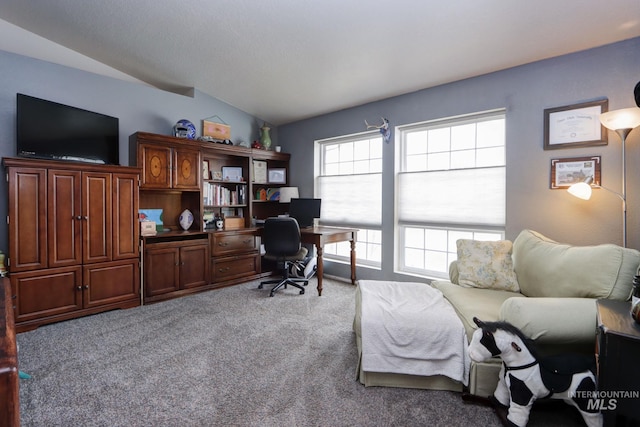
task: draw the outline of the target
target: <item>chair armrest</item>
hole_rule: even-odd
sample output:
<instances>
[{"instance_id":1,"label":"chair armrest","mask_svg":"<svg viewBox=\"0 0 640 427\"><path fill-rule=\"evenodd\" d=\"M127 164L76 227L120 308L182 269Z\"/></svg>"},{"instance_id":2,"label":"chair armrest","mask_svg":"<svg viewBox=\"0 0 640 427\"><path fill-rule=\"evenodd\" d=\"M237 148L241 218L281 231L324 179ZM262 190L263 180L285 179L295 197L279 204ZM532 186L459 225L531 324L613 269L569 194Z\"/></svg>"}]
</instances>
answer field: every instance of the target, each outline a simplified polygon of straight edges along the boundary
<instances>
[{"instance_id":1,"label":"chair armrest","mask_svg":"<svg viewBox=\"0 0 640 427\"><path fill-rule=\"evenodd\" d=\"M596 334L597 320L596 299L590 298L556 298L512 297L503 302L500 311L500 320L506 321L517 327L527 336L540 343L584 344L593 342Z\"/></svg>"}]
</instances>

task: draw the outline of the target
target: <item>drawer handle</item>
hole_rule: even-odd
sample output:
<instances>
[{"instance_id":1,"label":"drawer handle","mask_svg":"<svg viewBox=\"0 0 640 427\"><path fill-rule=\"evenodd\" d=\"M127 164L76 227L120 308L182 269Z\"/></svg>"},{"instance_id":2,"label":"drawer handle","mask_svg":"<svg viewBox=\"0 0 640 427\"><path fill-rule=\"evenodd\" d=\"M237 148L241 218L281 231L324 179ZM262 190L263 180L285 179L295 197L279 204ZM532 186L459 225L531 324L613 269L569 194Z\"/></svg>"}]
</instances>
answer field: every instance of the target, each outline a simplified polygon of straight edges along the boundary
<instances>
[{"instance_id":1,"label":"drawer handle","mask_svg":"<svg viewBox=\"0 0 640 427\"><path fill-rule=\"evenodd\" d=\"M230 267L225 267L227 268L219 268L219 272L225 272L230 270Z\"/></svg>"},{"instance_id":2,"label":"drawer handle","mask_svg":"<svg viewBox=\"0 0 640 427\"><path fill-rule=\"evenodd\" d=\"M229 243L227 242L219 242L218 245L222 247L228 246Z\"/></svg>"},{"instance_id":3,"label":"drawer handle","mask_svg":"<svg viewBox=\"0 0 640 427\"><path fill-rule=\"evenodd\" d=\"M246 239L242 242L245 243L249 243L253 240L250 238L248 239Z\"/></svg>"}]
</instances>

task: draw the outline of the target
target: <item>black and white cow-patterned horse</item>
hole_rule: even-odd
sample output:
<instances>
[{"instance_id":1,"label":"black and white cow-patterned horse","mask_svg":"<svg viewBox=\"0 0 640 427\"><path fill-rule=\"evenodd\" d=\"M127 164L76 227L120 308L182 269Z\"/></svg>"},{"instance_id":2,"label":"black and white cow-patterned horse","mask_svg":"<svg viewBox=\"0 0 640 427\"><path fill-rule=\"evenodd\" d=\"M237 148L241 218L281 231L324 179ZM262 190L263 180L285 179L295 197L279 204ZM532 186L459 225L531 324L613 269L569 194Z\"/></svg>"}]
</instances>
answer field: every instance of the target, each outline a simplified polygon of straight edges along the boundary
<instances>
[{"instance_id":1,"label":"black and white cow-patterned horse","mask_svg":"<svg viewBox=\"0 0 640 427\"><path fill-rule=\"evenodd\" d=\"M478 363L499 355L503 362L498 385L493 396L501 405L508 407L507 421L514 426L526 426L532 405L536 399L545 398L561 399L579 410L588 427L602 426L602 416L599 411L592 409L595 405L589 405L587 401L595 396L596 385L594 372L595 360L588 357L585 359L580 356L555 356L547 358L538 358L532 340L524 336L518 328L506 322L484 322L474 317L474 321L479 328L474 332L469 348L470 358Z\"/></svg>"}]
</instances>

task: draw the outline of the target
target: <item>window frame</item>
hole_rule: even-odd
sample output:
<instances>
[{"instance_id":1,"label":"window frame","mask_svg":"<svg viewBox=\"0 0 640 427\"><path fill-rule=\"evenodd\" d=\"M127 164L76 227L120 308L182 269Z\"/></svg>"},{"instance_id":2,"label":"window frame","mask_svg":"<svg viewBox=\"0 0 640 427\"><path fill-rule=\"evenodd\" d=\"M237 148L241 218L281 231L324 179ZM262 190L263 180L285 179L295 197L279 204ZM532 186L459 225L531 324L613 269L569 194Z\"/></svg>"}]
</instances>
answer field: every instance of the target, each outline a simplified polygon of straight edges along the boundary
<instances>
[{"instance_id":1,"label":"window frame","mask_svg":"<svg viewBox=\"0 0 640 427\"><path fill-rule=\"evenodd\" d=\"M418 228L425 230L444 230L448 233L455 232L478 234L485 233L495 234L490 238L498 240L504 239L506 224L506 179L503 187L505 204L502 208L505 212L504 220L499 224L476 224L472 222L460 222L401 220L400 192L399 183L401 174L413 172L419 173L473 170L484 168L476 163L474 167L462 168L452 167L449 159L449 167L444 169L428 169L428 162L425 162L426 168L417 170L407 170L407 135L413 132L444 128L451 128L470 123L503 119L504 126L502 130L503 140L502 145L495 145L491 147L502 147L503 153L503 160L500 165L489 167L503 169L506 178L506 151L507 147L506 134L506 109L495 109L481 112L415 123L396 127L396 156L394 172L395 187L394 213L394 273L433 279L447 279L450 262L457 258L453 253L448 236L446 250L444 254L447 258L445 271L429 269L424 259L424 268L416 268L408 266L408 260L406 256L407 245L405 233L407 229ZM478 151L478 137L477 132L474 137L473 149ZM426 255L428 244L423 242L422 250ZM452 151L450 136L448 154ZM427 143L425 151L428 156L429 148Z\"/></svg>"},{"instance_id":2,"label":"window frame","mask_svg":"<svg viewBox=\"0 0 640 427\"><path fill-rule=\"evenodd\" d=\"M382 185L383 139L381 134L377 131L367 131L365 132L317 140L314 143L314 197L322 198L319 181L324 177L357 176L365 180L369 176L379 176L380 188L379 193L381 198ZM330 145L338 145L372 139L379 140L379 157L371 157L371 152L368 158L369 162L375 160L379 162L379 170L372 172L335 174L325 175L325 152L324 148ZM345 222L320 219L320 224L330 226L355 228L359 229L356 245L356 264L363 267L382 269L382 202L380 198L379 208L379 221L375 223L355 220ZM340 263L350 263L350 255L339 255L341 244L326 244L322 254L324 259ZM371 260L362 256L362 254L368 255L369 249L376 250L371 246L378 246L379 261ZM370 242L362 237L369 234L369 230L379 233L379 240ZM333 253L334 245L337 253Z\"/></svg>"}]
</instances>

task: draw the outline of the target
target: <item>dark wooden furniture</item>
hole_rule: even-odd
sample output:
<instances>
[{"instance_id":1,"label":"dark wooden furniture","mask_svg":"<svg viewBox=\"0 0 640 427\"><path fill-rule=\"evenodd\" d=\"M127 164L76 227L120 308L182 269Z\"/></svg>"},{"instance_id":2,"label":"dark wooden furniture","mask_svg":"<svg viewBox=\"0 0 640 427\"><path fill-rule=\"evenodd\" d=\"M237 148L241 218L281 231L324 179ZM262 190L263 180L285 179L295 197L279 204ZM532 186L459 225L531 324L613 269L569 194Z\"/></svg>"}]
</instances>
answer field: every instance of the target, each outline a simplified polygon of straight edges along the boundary
<instances>
[{"instance_id":1,"label":"dark wooden furniture","mask_svg":"<svg viewBox=\"0 0 640 427\"><path fill-rule=\"evenodd\" d=\"M270 166L288 170L290 154L270 152L237 146L179 138L142 132L138 132L130 136L130 156L141 169L140 209L163 209L163 231L154 236L142 238L143 254L143 302L154 302L187 294L240 283L262 277L261 267L259 231L250 225L253 217L264 218L286 212L287 205L272 201L255 200L256 191L267 187L277 189L284 184L255 184L251 181L254 156ZM211 219L222 214L226 217L236 217L236 227L217 230L211 226ZM189 230L183 231L179 224L179 216L187 208L194 214L194 221ZM231 181L222 176L223 168L233 168L241 173L242 180ZM228 200L212 196L214 191L234 193Z\"/></svg>"},{"instance_id":2,"label":"dark wooden furniture","mask_svg":"<svg viewBox=\"0 0 640 427\"><path fill-rule=\"evenodd\" d=\"M18 333L44 324L118 308L132 307L140 304L139 283L139 228L137 219L139 170L136 168L41 160L4 158L3 162L7 172L9 195L9 269L15 308L15 320Z\"/></svg>"},{"instance_id":3,"label":"dark wooden furniture","mask_svg":"<svg viewBox=\"0 0 640 427\"><path fill-rule=\"evenodd\" d=\"M289 203L279 203L279 201L267 200L260 200L259 194L261 189L266 191L272 188L278 188L282 186L287 186L289 181L289 173L290 154L286 153L252 149L252 168L253 162L258 161L266 163L267 170L277 168L286 170L286 183L281 184L265 183L257 183L252 180L251 193L251 216L260 219L264 219L288 212L289 207Z\"/></svg>"},{"instance_id":4,"label":"dark wooden furniture","mask_svg":"<svg viewBox=\"0 0 640 427\"><path fill-rule=\"evenodd\" d=\"M640 325L634 322L630 314L631 303L627 301L617 301L604 299L597 301L597 342L596 351L598 362L598 390L604 395L600 400L605 426L635 426L640 424L640 408L638 396L640 392L640 371L637 366L640 355ZM618 393L618 397L611 394Z\"/></svg>"},{"instance_id":5,"label":"dark wooden furniture","mask_svg":"<svg viewBox=\"0 0 640 427\"><path fill-rule=\"evenodd\" d=\"M321 296L323 288L322 282L323 280L323 248L325 244L338 242L349 241L351 246L350 256L351 276L351 281L355 286L356 276L356 254L355 249L357 238L357 229L320 226L301 228L301 238L303 243L309 243L315 245L317 253L317 287L318 295Z\"/></svg>"},{"instance_id":6,"label":"dark wooden furniture","mask_svg":"<svg viewBox=\"0 0 640 427\"><path fill-rule=\"evenodd\" d=\"M211 282L217 287L221 287L230 284L238 283L238 280L245 281L247 277L257 277L261 272L261 264L257 232L255 228L242 229L226 231L214 231L209 234L211 247Z\"/></svg>"},{"instance_id":7,"label":"dark wooden furniture","mask_svg":"<svg viewBox=\"0 0 640 427\"><path fill-rule=\"evenodd\" d=\"M20 425L19 401L19 377L16 335L13 312L13 304L10 281L6 278L0 279L0 427L16 427Z\"/></svg>"},{"instance_id":8,"label":"dark wooden furniture","mask_svg":"<svg viewBox=\"0 0 640 427\"><path fill-rule=\"evenodd\" d=\"M161 301L201 290L210 283L209 262L209 241L206 233L183 233L175 232L156 237L145 237L143 241L145 286L144 287L144 303Z\"/></svg>"}]
</instances>

